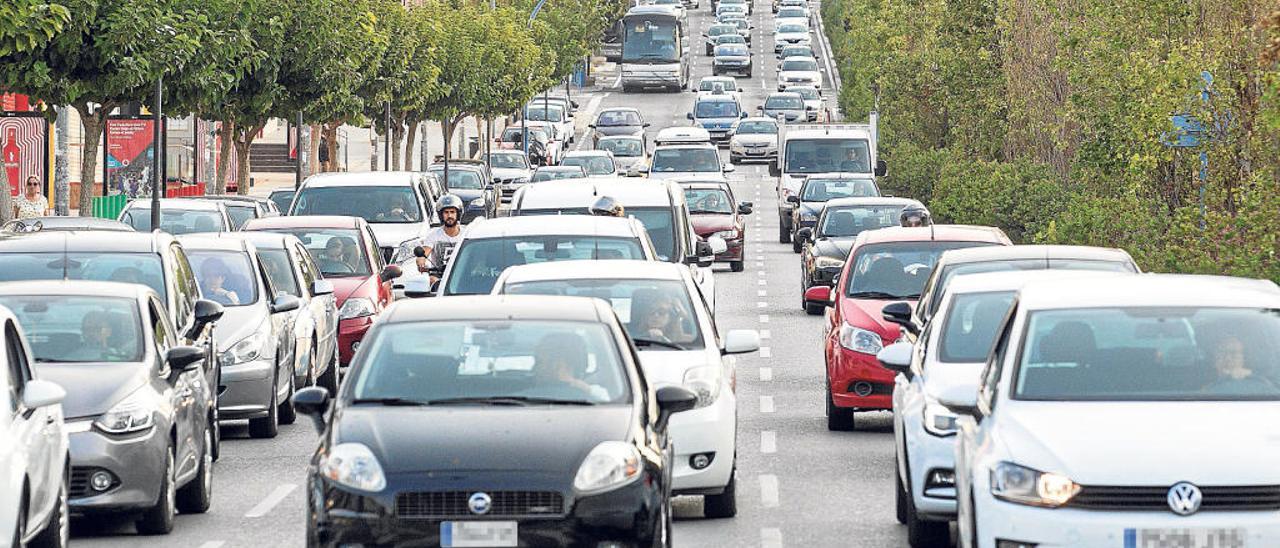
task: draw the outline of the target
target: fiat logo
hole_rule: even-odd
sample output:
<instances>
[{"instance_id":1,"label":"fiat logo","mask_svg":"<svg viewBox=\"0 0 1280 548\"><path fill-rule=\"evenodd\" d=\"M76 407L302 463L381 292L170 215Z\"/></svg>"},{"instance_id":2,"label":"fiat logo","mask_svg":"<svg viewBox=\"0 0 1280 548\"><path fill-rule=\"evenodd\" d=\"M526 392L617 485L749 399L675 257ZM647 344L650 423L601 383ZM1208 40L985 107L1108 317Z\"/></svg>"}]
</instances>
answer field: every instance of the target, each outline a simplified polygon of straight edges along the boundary
<instances>
[{"instance_id":1,"label":"fiat logo","mask_svg":"<svg viewBox=\"0 0 1280 548\"><path fill-rule=\"evenodd\" d=\"M486 493L478 492L471 495L468 500L468 509L474 514L479 515L483 515L489 512L492 506L492 498Z\"/></svg>"},{"instance_id":2,"label":"fiat logo","mask_svg":"<svg viewBox=\"0 0 1280 548\"><path fill-rule=\"evenodd\" d=\"M1167 504L1174 513L1184 516L1190 515L1196 512L1200 509L1203 499L1202 491L1193 484L1186 482L1179 482L1170 488L1167 495Z\"/></svg>"}]
</instances>

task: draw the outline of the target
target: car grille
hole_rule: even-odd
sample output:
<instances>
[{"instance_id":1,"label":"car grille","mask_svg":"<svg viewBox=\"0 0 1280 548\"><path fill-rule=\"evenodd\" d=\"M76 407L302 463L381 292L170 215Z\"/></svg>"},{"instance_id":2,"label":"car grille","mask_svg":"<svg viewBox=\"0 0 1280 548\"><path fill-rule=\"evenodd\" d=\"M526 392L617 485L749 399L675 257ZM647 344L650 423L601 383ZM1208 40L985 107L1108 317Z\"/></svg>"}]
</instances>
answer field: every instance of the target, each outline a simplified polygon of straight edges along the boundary
<instances>
[{"instance_id":1,"label":"car grille","mask_svg":"<svg viewBox=\"0 0 1280 548\"><path fill-rule=\"evenodd\" d=\"M397 249L398 248L393 247L389 247L381 246L379 249L383 259L385 263L390 263Z\"/></svg>"},{"instance_id":2,"label":"car grille","mask_svg":"<svg viewBox=\"0 0 1280 548\"><path fill-rule=\"evenodd\" d=\"M1170 511L1167 499L1169 487L1135 486L1082 486L1080 492L1068 502L1067 506L1092 510L1165 511ZM1199 486L1202 496L1200 511L1269 511L1280 510L1280 485L1259 486Z\"/></svg>"},{"instance_id":3,"label":"car grille","mask_svg":"<svg viewBox=\"0 0 1280 548\"><path fill-rule=\"evenodd\" d=\"M409 492L399 493L396 498L396 515L402 518L430 519L460 517L475 517L469 508L468 500L476 491L439 491L435 492ZM561 493L552 491L495 491L486 493L491 497L491 510L483 515L490 517L556 516L564 513L564 499Z\"/></svg>"}]
</instances>

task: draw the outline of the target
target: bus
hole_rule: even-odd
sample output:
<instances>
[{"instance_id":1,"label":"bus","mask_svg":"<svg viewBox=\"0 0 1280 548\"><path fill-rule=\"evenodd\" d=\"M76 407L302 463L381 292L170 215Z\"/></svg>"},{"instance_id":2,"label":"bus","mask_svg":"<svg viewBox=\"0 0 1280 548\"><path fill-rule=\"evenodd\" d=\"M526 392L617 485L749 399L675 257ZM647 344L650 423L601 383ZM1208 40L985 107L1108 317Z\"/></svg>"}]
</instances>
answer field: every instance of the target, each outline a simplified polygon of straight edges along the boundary
<instances>
[{"instance_id":1,"label":"bus","mask_svg":"<svg viewBox=\"0 0 1280 548\"><path fill-rule=\"evenodd\" d=\"M624 92L635 89L659 87L677 91L687 88L690 76L690 59L684 19L676 6L654 5L632 7L623 18L621 62L621 84Z\"/></svg>"}]
</instances>

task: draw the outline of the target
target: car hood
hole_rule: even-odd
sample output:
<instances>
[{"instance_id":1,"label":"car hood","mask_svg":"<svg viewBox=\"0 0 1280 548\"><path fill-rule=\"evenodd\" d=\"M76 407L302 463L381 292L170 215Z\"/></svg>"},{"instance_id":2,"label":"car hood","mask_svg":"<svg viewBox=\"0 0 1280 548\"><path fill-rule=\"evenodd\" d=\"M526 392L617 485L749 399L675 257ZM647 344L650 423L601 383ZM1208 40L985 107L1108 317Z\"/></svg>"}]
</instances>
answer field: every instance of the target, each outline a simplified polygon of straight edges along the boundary
<instances>
[{"instance_id":1,"label":"car hood","mask_svg":"<svg viewBox=\"0 0 1280 548\"><path fill-rule=\"evenodd\" d=\"M739 117L724 117L722 118L698 118L697 123L702 127L706 129L728 129Z\"/></svg>"},{"instance_id":2,"label":"car hood","mask_svg":"<svg viewBox=\"0 0 1280 548\"><path fill-rule=\"evenodd\" d=\"M1275 429L1242 425L1241 417L1256 425L1273 424L1280 419L1280 402L1036 402L1008 400L1007 412L1000 412L999 425L1010 459L1020 465L1065 474L1077 483L1088 485L1171 485L1182 480L1201 485L1259 485L1280 484L1280 434Z\"/></svg>"},{"instance_id":3,"label":"car hood","mask_svg":"<svg viewBox=\"0 0 1280 548\"><path fill-rule=\"evenodd\" d=\"M448 192L457 196L467 203L484 195L484 191L479 189L459 189L449 188Z\"/></svg>"},{"instance_id":4,"label":"car hood","mask_svg":"<svg viewBox=\"0 0 1280 548\"><path fill-rule=\"evenodd\" d=\"M636 125L625 125L623 126L595 126L594 131L597 135L605 136L632 135L641 133L643 129L642 126Z\"/></svg>"},{"instance_id":5,"label":"car hood","mask_svg":"<svg viewBox=\"0 0 1280 548\"><path fill-rule=\"evenodd\" d=\"M804 202L801 202L801 212L810 213L816 216L821 212L825 205L825 202L813 201L808 201Z\"/></svg>"},{"instance_id":6,"label":"car hood","mask_svg":"<svg viewBox=\"0 0 1280 548\"><path fill-rule=\"evenodd\" d=\"M735 228L735 223L734 216L730 214L694 214L690 216L691 222L697 234L704 237L716 232Z\"/></svg>"},{"instance_id":7,"label":"car hood","mask_svg":"<svg viewBox=\"0 0 1280 548\"><path fill-rule=\"evenodd\" d=\"M762 144L777 146L777 136L772 134L736 134L733 138L735 142L743 144Z\"/></svg>"},{"instance_id":8,"label":"car hood","mask_svg":"<svg viewBox=\"0 0 1280 548\"><path fill-rule=\"evenodd\" d=\"M371 295L366 295L366 293L373 293L372 288L374 276L353 276L351 277L330 277L325 279L331 282L334 287L335 304L340 309L347 299L354 294L354 295L374 297Z\"/></svg>"},{"instance_id":9,"label":"car hood","mask_svg":"<svg viewBox=\"0 0 1280 548\"><path fill-rule=\"evenodd\" d=\"M820 81L821 76L819 71L781 71L779 74L779 79L784 80L798 78L807 78L813 81Z\"/></svg>"},{"instance_id":10,"label":"car hood","mask_svg":"<svg viewBox=\"0 0 1280 548\"><path fill-rule=\"evenodd\" d=\"M493 168L491 171L494 178L497 179L529 178L533 170L517 168Z\"/></svg>"},{"instance_id":11,"label":"car hood","mask_svg":"<svg viewBox=\"0 0 1280 548\"><path fill-rule=\"evenodd\" d=\"M826 257L837 258L841 260L846 260L855 238L850 237L846 238L821 238L814 241L813 253L817 256Z\"/></svg>"},{"instance_id":12,"label":"car hood","mask_svg":"<svg viewBox=\"0 0 1280 548\"><path fill-rule=\"evenodd\" d=\"M740 62L746 62L751 58L748 56L726 55L718 55L713 58L713 62L721 62L725 61Z\"/></svg>"},{"instance_id":13,"label":"car hood","mask_svg":"<svg viewBox=\"0 0 1280 548\"><path fill-rule=\"evenodd\" d=\"M427 223L371 223L367 225L372 229L378 246L397 248L402 242L424 236L429 229Z\"/></svg>"},{"instance_id":14,"label":"car hood","mask_svg":"<svg viewBox=\"0 0 1280 548\"><path fill-rule=\"evenodd\" d=\"M100 364L36 364L38 378L58 384L68 393L62 404L64 416L67 420L95 417L108 411L117 403L144 385L148 379L150 367L140 363Z\"/></svg>"},{"instance_id":15,"label":"car hood","mask_svg":"<svg viewBox=\"0 0 1280 548\"><path fill-rule=\"evenodd\" d=\"M268 317L267 307L259 303L246 306L225 306L223 316L219 320L214 331L216 348L223 350L228 349L251 334L262 329L271 329L263 323Z\"/></svg>"},{"instance_id":16,"label":"car hood","mask_svg":"<svg viewBox=\"0 0 1280 548\"><path fill-rule=\"evenodd\" d=\"M713 175L722 175L722 172L716 171L650 171L647 178L658 180L672 179L686 177Z\"/></svg>"},{"instance_id":17,"label":"car hood","mask_svg":"<svg viewBox=\"0 0 1280 548\"><path fill-rule=\"evenodd\" d=\"M779 115L783 115L788 121L793 121L804 114L804 110L800 109L775 109L765 108L763 111L764 115L771 118L775 118Z\"/></svg>"},{"instance_id":18,"label":"car hood","mask_svg":"<svg viewBox=\"0 0 1280 548\"><path fill-rule=\"evenodd\" d=\"M896 341L900 334L899 326L884 319L882 315L882 308L891 303L904 301L904 299L881 300L863 299L853 299L845 297L840 299L842 316L847 324L857 327L874 331L881 336L882 342L886 346ZM915 300L905 300L914 306Z\"/></svg>"},{"instance_id":19,"label":"car hood","mask_svg":"<svg viewBox=\"0 0 1280 548\"><path fill-rule=\"evenodd\" d=\"M809 37L809 32L797 32L795 33L775 33L775 40L781 41L784 40L793 40L805 38Z\"/></svg>"},{"instance_id":20,"label":"car hood","mask_svg":"<svg viewBox=\"0 0 1280 548\"><path fill-rule=\"evenodd\" d=\"M387 407L374 406L344 407L335 418L334 443L362 442L374 452L386 473L449 471L528 471L564 473L571 478L588 452L603 440L625 440L632 422L630 405L601 405L597 406L509 406ZM495 450L494 440L501 440L504 450Z\"/></svg>"},{"instance_id":21,"label":"car hood","mask_svg":"<svg viewBox=\"0 0 1280 548\"><path fill-rule=\"evenodd\" d=\"M639 350L640 360L646 376L654 388L669 385L682 385L685 372L691 368L707 365L712 365L707 362L707 352L703 349L682 351L657 347L647 347Z\"/></svg>"}]
</instances>

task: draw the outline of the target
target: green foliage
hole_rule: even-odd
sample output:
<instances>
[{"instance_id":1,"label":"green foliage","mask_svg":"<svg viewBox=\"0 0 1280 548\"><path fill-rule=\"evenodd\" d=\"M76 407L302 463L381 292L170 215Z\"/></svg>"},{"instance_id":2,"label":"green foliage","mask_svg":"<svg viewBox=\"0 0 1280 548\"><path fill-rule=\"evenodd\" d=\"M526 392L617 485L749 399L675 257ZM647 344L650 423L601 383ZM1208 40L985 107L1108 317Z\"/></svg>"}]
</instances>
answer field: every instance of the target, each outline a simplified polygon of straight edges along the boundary
<instances>
[{"instance_id":1,"label":"green foliage","mask_svg":"<svg viewBox=\"0 0 1280 548\"><path fill-rule=\"evenodd\" d=\"M64 4L44 2L37 0L7 0L0 4L0 57L15 52L21 52L34 50L52 39L70 21L70 12Z\"/></svg>"},{"instance_id":2,"label":"green foliage","mask_svg":"<svg viewBox=\"0 0 1280 548\"><path fill-rule=\"evenodd\" d=\"M980 161L945 163L930 202L931 209L940 220L952 223L997 226L1003 228L1013 241L1028 244L1032 236L1047 228L1049 223L1066 206L1067 196L1047 166L1026 161L1008 162Z\"/></svg>"}]
</instances>

